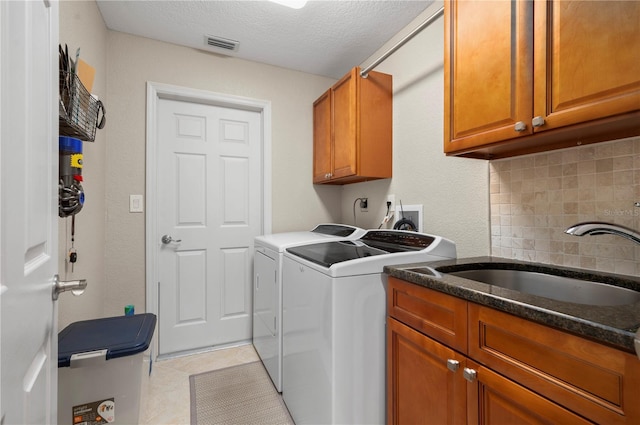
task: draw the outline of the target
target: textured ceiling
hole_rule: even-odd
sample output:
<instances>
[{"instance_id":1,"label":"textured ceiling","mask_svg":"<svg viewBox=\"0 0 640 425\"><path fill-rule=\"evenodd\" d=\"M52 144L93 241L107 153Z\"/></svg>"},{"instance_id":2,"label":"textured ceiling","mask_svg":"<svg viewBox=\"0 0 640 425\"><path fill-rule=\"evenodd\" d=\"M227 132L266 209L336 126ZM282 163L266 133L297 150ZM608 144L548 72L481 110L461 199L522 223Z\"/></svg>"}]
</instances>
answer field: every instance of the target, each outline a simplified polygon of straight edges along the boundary
<instances>
[{"instance_id":1,"label":"textured ceiling","mask_svg":"<svg viewBox=\"0 0 640 425\"><path fill-rule=\"evenodd\" d=\"M324 76L339 78L351 68L362 63L386 42L426 9L434 1L390 0L341 1L337 0L310 1L301 9L291 9L268 1L186 0L161 1L143 0L96 0L108 29L176 44ZM206 35L239 41L239 48L234 53L205 45Z\"/></svg>"}]
</instances>

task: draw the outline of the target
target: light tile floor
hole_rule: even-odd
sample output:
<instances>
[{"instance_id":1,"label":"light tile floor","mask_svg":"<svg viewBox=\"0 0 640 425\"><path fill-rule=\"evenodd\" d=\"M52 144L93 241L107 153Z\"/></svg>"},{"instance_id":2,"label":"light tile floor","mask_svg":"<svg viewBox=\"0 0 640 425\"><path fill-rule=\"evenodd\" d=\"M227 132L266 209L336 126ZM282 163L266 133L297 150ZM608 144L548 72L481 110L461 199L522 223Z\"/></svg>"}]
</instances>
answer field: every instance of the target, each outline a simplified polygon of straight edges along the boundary
<instances>
[{"instance_id":1,"label":"light tile floor","mask_svg":"<svg viewBox=\"0 0 640 425\"><path fill-rule=\"evenodd\" d=\"M149 425L188 425L190 421L190 399L189 376L208 371L256 361L260 359L251 344L236 347L223 349L153 362L153 370L149 379L142 387L143 395L141 399L141 416L140 424Z\"/></svg>"}]
</instances>

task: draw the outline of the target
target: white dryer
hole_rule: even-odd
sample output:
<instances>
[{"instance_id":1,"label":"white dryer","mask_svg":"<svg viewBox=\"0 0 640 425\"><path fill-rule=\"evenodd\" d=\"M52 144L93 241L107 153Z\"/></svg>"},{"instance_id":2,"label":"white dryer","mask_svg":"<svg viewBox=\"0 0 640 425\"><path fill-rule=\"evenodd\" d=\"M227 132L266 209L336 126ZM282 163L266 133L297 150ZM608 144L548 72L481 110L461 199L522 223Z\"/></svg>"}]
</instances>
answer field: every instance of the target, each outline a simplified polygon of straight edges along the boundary
<instances>
[{"instance_id":1,"label":"white dryer","mask_svg":"<svg viewBox=\"0 0 640 425\"><path fill-rule=\"evenodd\" d=\"M253 344L256 350L278 391L282 392L282 276L281 272L283 253L286 248L308 243L323 242L334 240L358 239L365 234L365 230L352 226L340 224L320 224L310 231L280 233L255 237L254 245L254 286L253 309Z\"/></svg>"},{"instance_id":2,"label":"white dryer","mask_svg":"<svg viewBox=\"0 0 640 425\"><path fill-rule=\"evenodd\" d=\"M454 243L442 237L407 231L393 230L369 230L361 239L349 241L329 241L288 248L285 252L283 265L283 398L296 424L381 424L385 422L385 347L386 275L382 273L384 265L397 265L456 258L456 248Z\"/></svg>"}]
</instances>

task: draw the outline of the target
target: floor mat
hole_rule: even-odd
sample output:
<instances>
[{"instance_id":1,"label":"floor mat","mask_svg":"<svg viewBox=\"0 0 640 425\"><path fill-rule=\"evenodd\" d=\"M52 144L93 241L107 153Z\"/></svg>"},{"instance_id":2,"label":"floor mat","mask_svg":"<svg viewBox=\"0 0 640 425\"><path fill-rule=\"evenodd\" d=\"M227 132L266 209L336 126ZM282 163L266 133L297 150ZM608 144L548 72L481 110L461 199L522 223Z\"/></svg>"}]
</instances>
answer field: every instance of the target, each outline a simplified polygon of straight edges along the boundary
<instances>
[{"instance_id":1,"label":"floor mat","mask_svg":"<svg viewBox=\"0 0 640 425\"><path fill-rule=\"evenodd\" d=\"M276 390L262 363L258 361L250 363L212 371L190 376L191 414L191 425L218 424L294 424L281 396Z\"/></svg>"}]
</instances>

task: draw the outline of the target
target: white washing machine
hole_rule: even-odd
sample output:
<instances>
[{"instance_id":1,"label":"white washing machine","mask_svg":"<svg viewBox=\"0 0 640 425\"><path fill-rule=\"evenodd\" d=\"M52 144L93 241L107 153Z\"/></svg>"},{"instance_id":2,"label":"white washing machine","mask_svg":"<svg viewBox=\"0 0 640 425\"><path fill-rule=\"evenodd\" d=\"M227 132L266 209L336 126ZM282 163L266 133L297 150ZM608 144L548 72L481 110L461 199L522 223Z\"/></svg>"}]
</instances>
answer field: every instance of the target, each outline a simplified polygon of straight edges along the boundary
<instances>
[{"instance_id":1,"label":"white washing machine","mask_svg":"<svg viewBox=\"0 0 640 425\"><path fill-rule=\"evenodd\" d=\"M302 244L334 240L359 239L367 231L353 226L338 224L320 224L310 231L290 232L259 236L255 238L254 267L253 329L253 344L272 380L277 390L282 392L282 323L281 319L282 307L282 278L281 270L283 253L286 248Z\"/></svg>"},{"instance_id":2,"label":"white washing machine","mask_svg":"<svg viewBox=\"0 0 640 425\"><path fill-rule=\"evenodd\" d=\"M333 241L304 245L286 249L283 262L283 398L296 424L381 424L385 422L385 395L386 275L382 273L384 266L456 258L455 243L441 237L407 231L381 230L370 230L361 239L349 241Z\"/></svg>"}]
</instances>

